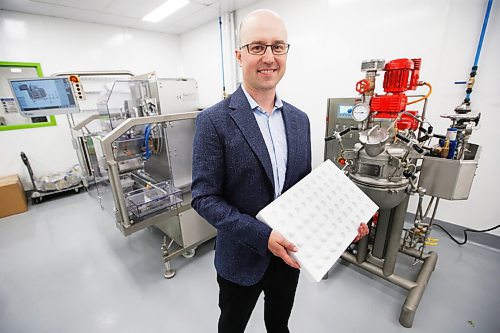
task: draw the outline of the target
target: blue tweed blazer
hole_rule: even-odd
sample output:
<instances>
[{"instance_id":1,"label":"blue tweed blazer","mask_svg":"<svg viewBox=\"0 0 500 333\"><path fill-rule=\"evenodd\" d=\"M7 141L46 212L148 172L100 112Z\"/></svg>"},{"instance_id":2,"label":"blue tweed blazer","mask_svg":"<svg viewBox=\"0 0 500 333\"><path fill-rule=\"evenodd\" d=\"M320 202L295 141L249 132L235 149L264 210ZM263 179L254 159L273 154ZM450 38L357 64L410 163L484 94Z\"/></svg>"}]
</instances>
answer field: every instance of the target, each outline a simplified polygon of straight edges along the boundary
<instances>
[{"instance_id":1,"label":"blue tweed blazer","mask_svg":"<svg viewBox=\"0 0 500 333\"><path fill-rule=\"evenodd\" d=\"M255 219L256 214L274 199L274 182L271 161L264 140L252 111L244 93L240 86L230 97L203 111L197 116L193 148L192 207L204 218L217 229L215 263L217 272L225 279L244 286L254 285L260 281L269 265L271 253L268 249L268 240L272 229L267 225ZM287 167L283 193L311 171L311 146L309 121L306 114L290 104L283 102L283 116L287 139Z\"/></svg>"}]
</instances>

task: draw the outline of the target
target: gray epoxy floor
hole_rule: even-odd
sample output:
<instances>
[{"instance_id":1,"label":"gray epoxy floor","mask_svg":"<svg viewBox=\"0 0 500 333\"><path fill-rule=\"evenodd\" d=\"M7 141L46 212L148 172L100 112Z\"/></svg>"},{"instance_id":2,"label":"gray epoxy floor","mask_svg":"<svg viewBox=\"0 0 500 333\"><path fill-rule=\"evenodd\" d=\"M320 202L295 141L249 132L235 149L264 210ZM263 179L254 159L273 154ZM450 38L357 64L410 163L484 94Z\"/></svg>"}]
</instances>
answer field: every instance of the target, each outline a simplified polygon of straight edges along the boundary
<instances>
[{"instance_id":1,"label":"gray epoxy floor","mask_svg":"<svg viewBox=\"0 0 500 333\"><path fill-rule=\"evenodd\" d=\"M164 279L161 254L162 232L152 228L124 237L116 227L111 216L100 209L95 200L85 192L31 206L28 212L0 220L0 333L37 332L169 332L215 332L218 318L217 297L218 291L213 264L213 241L198 248L193 259L177 258L172 263L178 274L171 280ZM439 246L435 248L439 255L438 264L421 302L412 329L403 328L398 322L401 307L406 297L406 291L351 265L337 263L329 274L328 279L316 284L301 276L290 326L293 332L364 332L369 330L377 332L500 332L500 253L475 244L459 247L436 230L434 236L440 238ZM248 333L265 333L263 321L263 303L260 299L247 328ZM400 274L411 274L411 260L402 256L397 269Z\"/></svg>"}]
</instances>

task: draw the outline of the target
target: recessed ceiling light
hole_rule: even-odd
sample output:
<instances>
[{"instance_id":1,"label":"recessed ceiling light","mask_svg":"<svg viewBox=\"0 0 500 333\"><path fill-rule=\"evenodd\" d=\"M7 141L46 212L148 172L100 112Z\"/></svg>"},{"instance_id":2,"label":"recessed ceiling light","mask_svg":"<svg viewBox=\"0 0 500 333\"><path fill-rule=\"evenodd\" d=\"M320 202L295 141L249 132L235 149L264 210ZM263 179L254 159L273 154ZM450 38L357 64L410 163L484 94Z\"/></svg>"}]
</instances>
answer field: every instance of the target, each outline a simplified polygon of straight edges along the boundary
<instances>
[{"instance_id":1,"label":"recessed ceiling light","mask_svg":"<svg viewBox=\"0 0 500 333\"><path fill-rule=\"evenodd\" d=\"M158 22L187 5L190 2L187 0L167 0L167 1L142 18L142 20L154 23Z\"/></svg>"}]
</instances>

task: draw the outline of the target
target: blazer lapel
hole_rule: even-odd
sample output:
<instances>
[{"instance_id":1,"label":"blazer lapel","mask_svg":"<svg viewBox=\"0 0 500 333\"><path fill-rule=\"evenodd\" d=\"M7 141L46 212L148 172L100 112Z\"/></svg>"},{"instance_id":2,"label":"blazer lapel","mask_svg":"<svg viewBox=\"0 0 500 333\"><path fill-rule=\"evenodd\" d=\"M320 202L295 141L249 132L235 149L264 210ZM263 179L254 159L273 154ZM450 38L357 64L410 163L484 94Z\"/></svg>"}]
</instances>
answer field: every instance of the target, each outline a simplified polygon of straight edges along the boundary
<instances>
[{"instance_id":1,"label":"blazer lapel","mask_svg":"<svg viewBox=\"0 0 500 333\"><path fill-rule=\"evenodd\" d=\"M271 160L266 145L259 127L244 93L240 86L231 96L229 107L232 109L230 113L231 118L233 119L251 148L254 152L263 166L269 180L274 188L274 181Z\"/></svg>"},{"instance_id":2,"label":"blazer lapel","mask_svg":"<svg viewBox=\"0 0 500 333\"><path fill-rule=\"evenodd\" d=\"M284 104L282 113L285 126L286 135L287 139L287 168L283 190L287 190L292 184L290 183L291 179L295 179L293 172L297 164L296 160L298 155L298 149L300 149L299 142L302 139L298 130L295 116L286 104Z\"/></svg>"}]
</instances>

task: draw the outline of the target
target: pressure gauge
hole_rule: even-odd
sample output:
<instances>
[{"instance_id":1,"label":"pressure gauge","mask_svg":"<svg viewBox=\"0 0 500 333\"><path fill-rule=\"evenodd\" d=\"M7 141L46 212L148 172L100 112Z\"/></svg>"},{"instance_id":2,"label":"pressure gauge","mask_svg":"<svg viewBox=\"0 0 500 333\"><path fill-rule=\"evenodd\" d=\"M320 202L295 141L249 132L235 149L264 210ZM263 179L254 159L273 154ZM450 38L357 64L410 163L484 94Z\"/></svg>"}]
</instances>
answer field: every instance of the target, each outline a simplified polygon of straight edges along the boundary
<instances>
[{"instance_id":1,"label":"pressure gauge","mask_svg":"<svg viewBox=\"0 0 500 333\"><path fill-rule=\"evenodd\" d=\"M356 121L361 122L367 119L369 115L370 111L369 105L361 103L355 105L352 111L352 118Z\"/></svg>"}]
</instances>

